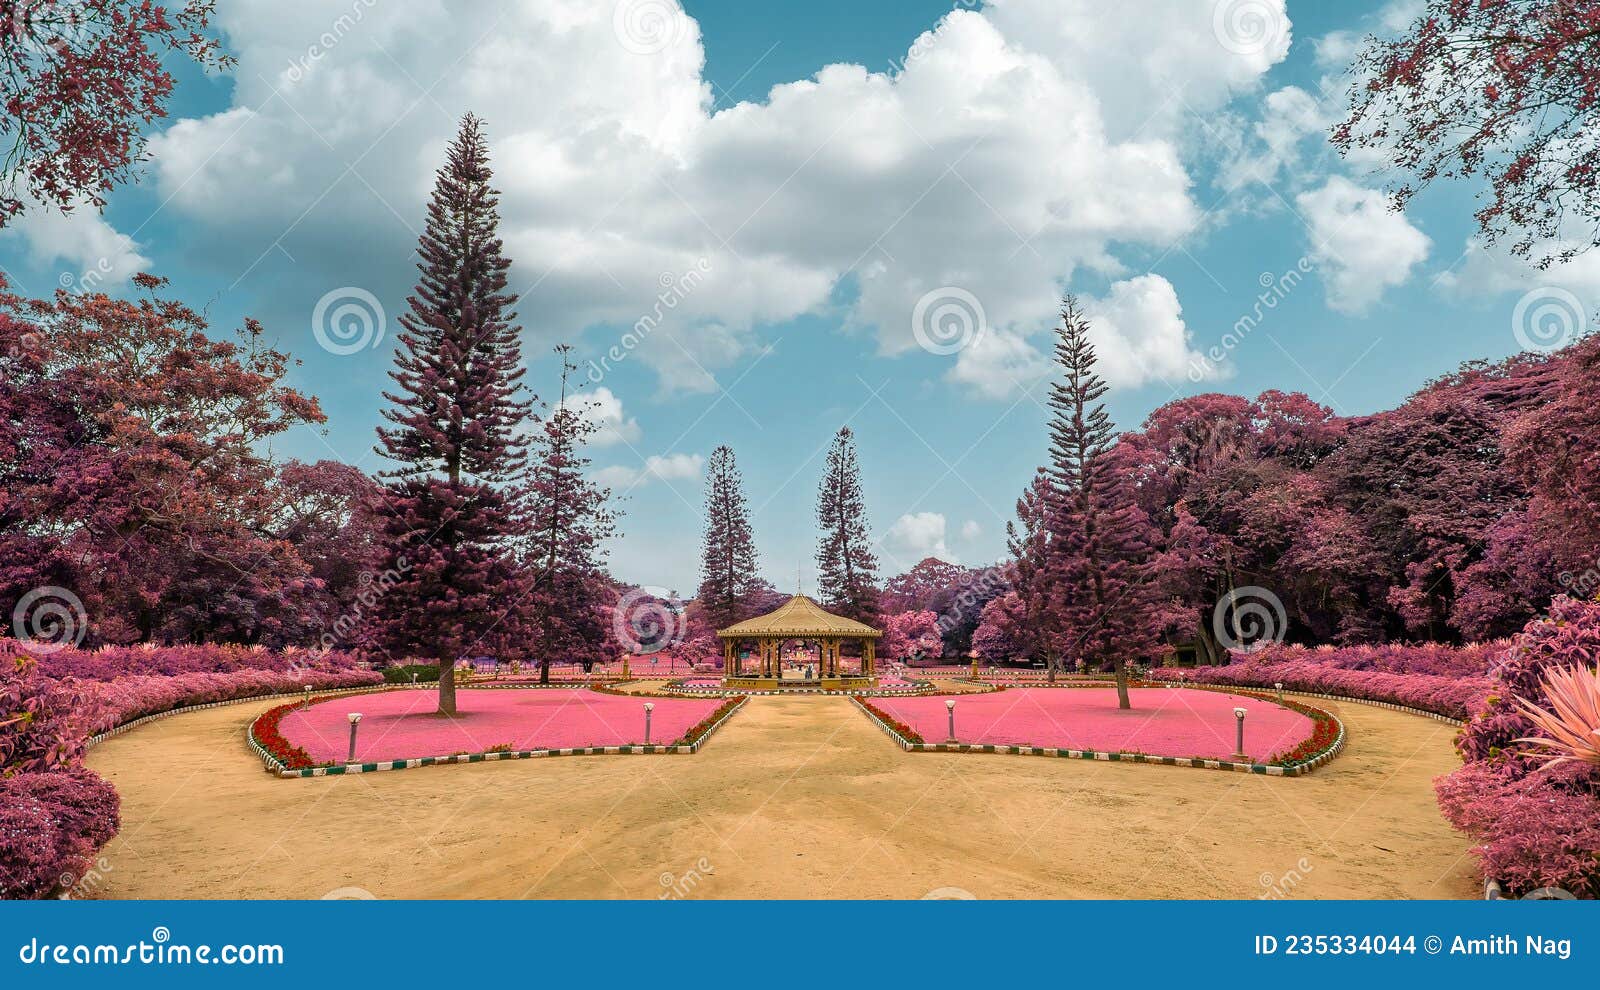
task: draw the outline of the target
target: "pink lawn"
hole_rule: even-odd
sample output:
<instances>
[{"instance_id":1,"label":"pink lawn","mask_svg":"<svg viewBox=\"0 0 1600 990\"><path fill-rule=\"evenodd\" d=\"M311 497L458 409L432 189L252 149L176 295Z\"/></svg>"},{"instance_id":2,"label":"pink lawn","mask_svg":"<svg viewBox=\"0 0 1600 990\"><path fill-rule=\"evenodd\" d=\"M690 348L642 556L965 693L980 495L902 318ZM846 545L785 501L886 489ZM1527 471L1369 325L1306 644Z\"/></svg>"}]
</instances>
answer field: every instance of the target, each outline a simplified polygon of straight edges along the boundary
<instances>
[{"instance_id":1,"label":"pink lawn","mask_svg":"<svg viewBox=\"0 0 1600 990\"><path fill-rule=\"evenodd\" d=\"M1245 752L1257 762L1289 749L1310 736L1315 728L1312 719L1268 701L1219 692L1176 688L1138 688L1130 690L1131 710L1118 710L1115 688L1012 688L997 693L955 696L956 740L975 745L1032 745L1037 747L1140 752L1148 755L1226 759L1235 752L1235 707L1246 708ZM948 739L946 700L950 696L871 699L874 706L912 727L930 744Z\"/></svg>"},{"instance_id":2,"label":"pink lawn","mask_svg":"<svg viewBox=\"0 0 1600 990\"><path fill-rule=\"evenodd\" d=\"M616 696L583 689L461 689L457 696L458 714L453 718L436 717L437 694L430 690L404 690L331 699L291 713L279 723L282 735L319 761L343 762L347 758L350 727L348 713L361 712L356 755L359 762L484 752L507 744L514 750L573 748L644 743L644 702L653 702L651 743L672 744L716 709L722 699L671 699Z\"/></svg>"}]
</instances>

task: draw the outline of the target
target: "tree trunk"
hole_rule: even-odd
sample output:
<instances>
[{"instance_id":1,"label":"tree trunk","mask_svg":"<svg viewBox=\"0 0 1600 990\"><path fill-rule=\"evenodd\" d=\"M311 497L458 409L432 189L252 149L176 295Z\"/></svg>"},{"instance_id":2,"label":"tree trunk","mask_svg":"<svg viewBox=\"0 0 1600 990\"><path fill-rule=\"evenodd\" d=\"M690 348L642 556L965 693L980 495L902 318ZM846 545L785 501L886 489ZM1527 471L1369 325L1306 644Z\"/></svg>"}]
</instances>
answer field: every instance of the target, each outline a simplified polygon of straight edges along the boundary
<instances>
[{"instance_id":1,"label":"tree trunk","mask_svg":"<svg viewBox=\"0 0 1600 990\"><path fill-rule=\"evenodd\" d=\"M456 693L454 679L454 663L440 660L439 665L438 696L438 706L436 714L451 716L456 715Z\"/></svg>"},{"instance_id":2,"label":"tree trunk","mask_svg":"<svg viewBox=\"0 0 1600 990\"><path fill-rule=\"evenodd\" d=\"M540 661L540 683L544 685L548 685L550 681L550 662L548 656L543 656Z\"/></svg>"},{"instance_id":3,"label":"tree trunk","mask_svg":"<svg viewBox=\"0 0 1600 990\"><path fill-rule=\"evenodd\" d=\"M1196 639L1199 654L1205 666L1215 666L1222 663L1220 645L1216 640L1208 622L1203 619L1198 624Z\"/></svg>"},{"instance_id":4,"label":"tree trunk","mask_svg":"<svg viewBox=\"0 0 1600 990\"><path fill-rule=\"evenodd\" d=\"M1119 706L1119 709L1126 710L1131 709L1125 660L1119 656L1114 661L1114 668Z\"/></svg>"}]
</instances>

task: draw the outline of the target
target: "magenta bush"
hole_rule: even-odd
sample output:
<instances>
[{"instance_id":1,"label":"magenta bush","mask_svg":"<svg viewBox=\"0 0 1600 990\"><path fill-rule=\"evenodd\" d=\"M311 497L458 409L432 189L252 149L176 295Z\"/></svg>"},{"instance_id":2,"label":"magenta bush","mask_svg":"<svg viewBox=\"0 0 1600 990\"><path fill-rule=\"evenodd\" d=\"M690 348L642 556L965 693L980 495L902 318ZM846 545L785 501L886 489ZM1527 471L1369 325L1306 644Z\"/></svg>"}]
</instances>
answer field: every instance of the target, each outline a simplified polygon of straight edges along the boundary
<instances>
[{"instance_id":1,"label":"magenta bush","mask_svg":"<svg viewBox=\"0 0 1600 990\"><path fill-rule=\"evenodd\" d=\"M0 723L0 777L23 772L42 772L77 763L83 752L91 711L83 694L73 682L56 682L44 676L30 657L16 657L0 660Z\"/></svg>"},{"instance_id":2,"label":"magenta bush","mask_svg":"<svg viewBox=\"0 0 1600 990\"><path fill-rule=\"evenodd\" d=\"M1500 640L1461 646L1435 643L1308 647L1300 645L1271 644L1250 652L1232 652L1232 665L1307 662L1331 668L1399 674L1415 674L1451 677L1483 677L1502 660L1510 646L1508 641Z\"/></svg>"},{"instance_id":3,"label":"magenta bush","mask_svg":"<svg viewBox=\"0 0 1600 990\"><path fill-rule=\"evenodd\" d=\"M36 656L41 671L48 677L103 681L134 675L177 675L195 673L222 673L246 670L287 671L304 669L329 671L358 669L364 666L355 654L338 651L317 651L298 649L271 650L261 647L210 644L170 646L146 645L112 646L90 651L66 649ZM2 639L0 643L0 655L11 656L29 655L28 646L11 639Z\"/></svg>"},{"instance_id":4,"label":"magenta bush","mask_svg":"<svg viewBox=\"0 0 1600 990\"><path fill-rule=\"evenodd\" d=\"M1593 668L1600 659L1600 603L1561 597L1554 600L1547 617L1530 622L1513 640L1493 672L1491 697L1459 734L1456 745L1467 765L1435 782L1440 804L1449 821L1481 842L1476 850L1484 876L1499 880L1514 897L1541 887L1559 887L1586 898L1600 896L1600 768L1577 762L1554 764L1532 757L1532 744L1516 742L1517 738L1538 734L1533 723L1516 708L1516 698L1548 708L1542 675L1556 668Z\"/></svg>"},{"instance_id":5,"label":"magenta bush","mask_svg":"<svg viewBox=\"0 0 1600 990\"><path fill-rule=\"evenodd\" d=\"M1579 897L1600 897L1600 798L1558 768L1518 777L1493 761L1472 762L1435 782L1438 798L1446 819L1481 843L1475 849L1483 875L1498 880L1513 897L1542 887L1562 888Z\"/></svg>"},{"instance_id":6,"label":"magenta bush","mask_svg":"<svg viewBox=\"0 0 1600 990\"><path fill-rule=\"evenodd\" d=\"M99 848L117 833L120 803L113 787L82 766L46 772L28 772L0 778L0 899L33 899L47 896L60 887L69 887L78 879Z\"/></svg>"},{"instance_id":7,"label":"magenta bush","mask_svg":"<svg viewBox=\"0 0 1600 990\"><path fill-rule=\"evenodd\" d=\"M307 684L317 691L382 684L384 679L379 672L364 670L318 670L282 671L248 669L219 673L188 673L175 676L134 676L94 684L89 687L88 704L92 713L90 733L103 732L135 719L183 707L274 694L299 692Z\"/></svg>"},{"instance_id":8,"label":"magenta bush","mask_svg":"<svg viewBox=\"0 0 1600 990\"><path fill-rule=\"evenodd\" d=\"M1301 659L1280 663L1265 663L1255 660L1218 667L1164 668L1151 672L1152 679L1268 689L1281 682L1287 690L1317 694L1330 694L1399 705L1464 720L1484 706L1494 684L1487 676L1457 677L1420 674L1397 674L1324 665L1314 660ZM1316 651L1305 651L1315 657Z\"/></svg>"}]
</instances>

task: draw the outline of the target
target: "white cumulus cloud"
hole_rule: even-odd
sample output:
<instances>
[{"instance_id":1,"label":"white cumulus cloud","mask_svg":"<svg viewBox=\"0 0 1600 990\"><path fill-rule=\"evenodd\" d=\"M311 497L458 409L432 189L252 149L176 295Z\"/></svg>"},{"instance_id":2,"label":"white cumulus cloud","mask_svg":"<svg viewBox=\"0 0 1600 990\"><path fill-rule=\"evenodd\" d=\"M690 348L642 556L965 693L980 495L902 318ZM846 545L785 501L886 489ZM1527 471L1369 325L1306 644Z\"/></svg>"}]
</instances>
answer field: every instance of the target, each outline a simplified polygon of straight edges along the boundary
<instances>
[{"instance_id":1,"label":"white cumulus cloud","mask_svg":"<svg viewBox=\"0 0 1600 990\"><path fill-rule=\"evenodd\" d=\"M1377 190L1361 187L1342 177L1333 176L1321 187L1298 195L1295 203L1307 222L1312 243L1309 256L1322 275L1329 307L1354 316L1366 311L1379 300L1385 290L1407 283L1415 267L1427 258L1432 241L1400 213L1392 211L1386 197Z\"/></svg>"},{"instance_id":2,"label":"white cumulus cloud","mask_svg":"<svg viewBox=\"0 0 1600 990\"><path fill-rule=\"evenodd\" d=\"M591 478L599 484L617 490L632 488L655 481L669 482L700 477L704 464L704 457L699 454L674 453L665 455L651 455L639 466L618 465L601 468L592 473Z\"/></svg>"},{"instance_id":3,"label":"white cumulus cloud","mask_svg":"<svg viewBox=\"0 0 1600 990\"><path fill-rule=\"evenodd\" d=\"M1004 0L947 14L891 73L842 64L773 88L763 101L714 110L698 23L682 14L647 44L621 38L611 3L517 0L491 4L374 6L343 22L314 0L235 0L217 12L239 61L230 109L176 122L150 143L157 190L184 219L192 251L233 279L271 284L274 298L315 300L329 283L359 285L400 305L433 171L461 113L472 109L487 120L508 253L528 326L567 338L587 329L601 350L645 316L661 312L659 326L637 350L667 391L715 389L717 374L758 349L761 327L833 307L846 289L845 329L872 334L885 355L915 348L909 316L929 289L959 285L983 302L992 331L984 348L958 359L958 376L984 395L1008 395L1038 364L1029 339L1049 330L1062 287L1081 269L1118 276L1122 248L1165 250L1200 224L1178 137L1187 120L1253 88L1288 49L1289 25L1279 0L1264 3L1271 31L1245 49L1218 43L1211 2L1166 0L1137 18L1089 0ZM694 270L704 275L663 308L663 286Z\"/></svg>"},{"instance_id":4,"label":"white cumulus cloud","mask_svg":"<svg viewBox=\"0 0 1600 990\"><path fill-rule=\"evenodd\" d=\"M930 556L953 563L960 562L947 545L946 538L947 524L945 515L935 512L926 511L901 515L886 532L884 541L885 549L901 564L908 567Z\"/></svg>"}]
</instances>

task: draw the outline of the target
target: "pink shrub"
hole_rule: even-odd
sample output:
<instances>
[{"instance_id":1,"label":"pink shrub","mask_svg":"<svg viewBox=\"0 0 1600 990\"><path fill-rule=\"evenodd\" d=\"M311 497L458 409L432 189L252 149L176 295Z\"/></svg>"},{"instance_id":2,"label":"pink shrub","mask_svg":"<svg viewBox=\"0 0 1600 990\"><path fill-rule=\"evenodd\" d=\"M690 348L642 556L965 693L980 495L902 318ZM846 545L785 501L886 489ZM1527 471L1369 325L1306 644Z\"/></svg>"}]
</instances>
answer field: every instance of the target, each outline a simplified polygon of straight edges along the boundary
<instances>
[{"instance_id":1,"label":"pink shrub","mask_svg":"<svg viewBox=\"0 0 1600 990\"><path fill-rule=\"evenodd\" d=\"M85 768L77 767L44 773L23 773L0 779L0 899L24 899L46 897L59 886L71 886L100 847L118 831L120 802L112 786Z\"/></svg>"},{"instance_id":2,"label":"pink shrub","mask_svg":"<svg viewBox=\"0 0 1600 990\"><path fill-rule=\"evenodd\" d=\"M1255 651L1231 653L1232 665L1307 662L1331 668L1389 673L1457 677L1485 676L1504 656L1510 645L1506 640L1458 646L1436 643L1308 647L1300 645L1272 644Z\"/></svg>"},{"instance_id":3,"label":"pink shrub","mask_svg":"<svg viewBox=\"0 0 1600 990\"><path fill-rule=\"evenodd\" d=\"M1494 686L1487 676L1459 677L1417 674L1399 674L1328 666L1307 658L1280 663L1252 661L1224 666L1188 669L1166 668L1152 672L1152 678L1208 684L1269 689L1281 682L1287 690L1309 693L1338 695L1399 705L1464 720L1483 707Z\"/></svg>"},{"instance_id":4,"label":"pink shrub","mask_svg":"<svg viewBox=\"0 0 1600 990\"><path fill-rule=\"evenodd\" d=\"M83 752L89 715L84 696L71 682L59 683L44 677L30 657L17 657L0 661L0 718L0 776L22 772L42 772L74 764Z\"/></svg>"},{"instance_id":5,"label":"pink shrub","mask_svg":"<svg viewBox=\"0 0 1600 990\"><path fill-rule=\"evenodd\" d=\"M146 645L104 647L93 651L65 649L37 656L41 671L48 677L104 681L132 675L177 675L193 673L221 673L243 670L287 671L304 669L328 671L358 669L363 665L354 654L336 651L315 651L298 649L270 650L262 647L216 644L166 646ZM28 655L27 645L10 639L0 640L0 656Z\"/></svg>"},{"instance_id":6,"label":"pink shrub","mask_svg":"<svg viewBox=\"0 0 1600 990\"><path fill-rule=\"evenodd\" d=\"M1555 764L1541 756L1538 745L1527 740L1540 731L1529 709L1551 710L1550 675L1575 669L1586 672L1600 660L1600 603L1561 597L1552 603L1548 617L1529 622L1493 670L1493 694L1458 736L1457 745L1467 765L1435 782L1441 806L1450 821L1480 842L1477 851L1484 875L1501 881L1514 896L1539 887L1561 887L1581 896L1600 897L1600 767L1576 760Z\"/></svg>"},{"instance_id":7,"label":"pink shrub","mask_svg":"<svg viewBox=\"0 0 1600 990\"><path fill-rule=\"evenodd\" d=\"M1570 785L1573 781L1551 773L1536 773L1519 778L1488 762L1473 762L1435 782L1442 811L1454 826L1475 837L1481 843L1476 849L1483 875L1499 880L1514 897L1542 887L1559 887L1581 897L1600 897L1600 798Z\"/></svg>"},{"instance_id":8,"label":"pink shrub","mask_svg":"<svg viewBox=\"0 0 1600 990\"><path fill-rule=\"evenodd\" d=\"M102 732L138 718L182 707L274 694L299 692L308 684L316 691L374 685L383 683L382 675L376 671L356 670L331 671L323 670L280 671L247 669L220 673L189 673L176 676L144 676L126 677L93 685L89 693L89 705L93 713L91 732Z\"/></svg>"}]
</instances>

